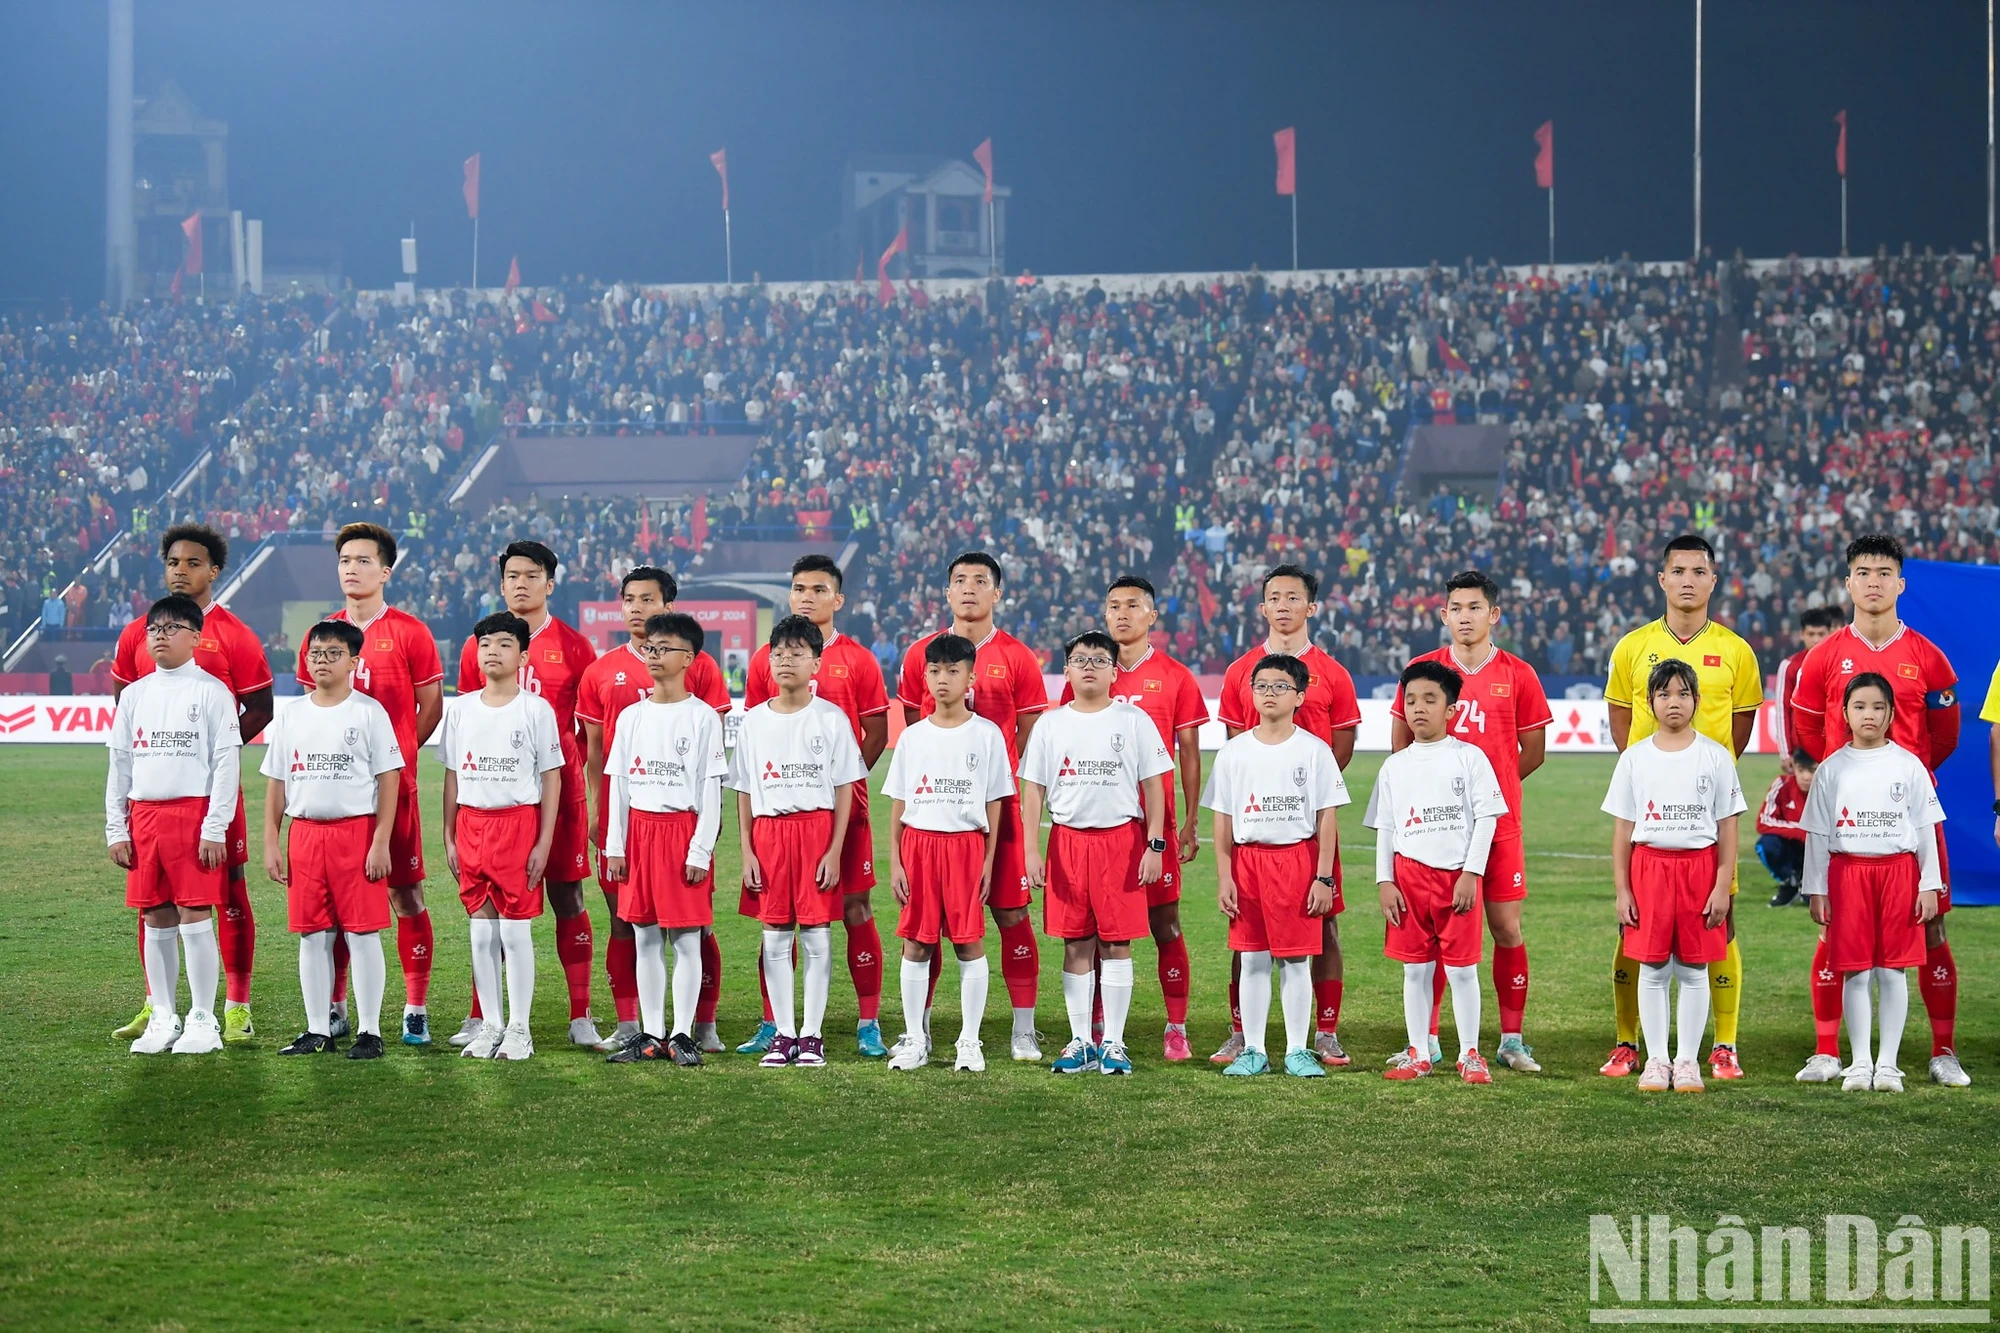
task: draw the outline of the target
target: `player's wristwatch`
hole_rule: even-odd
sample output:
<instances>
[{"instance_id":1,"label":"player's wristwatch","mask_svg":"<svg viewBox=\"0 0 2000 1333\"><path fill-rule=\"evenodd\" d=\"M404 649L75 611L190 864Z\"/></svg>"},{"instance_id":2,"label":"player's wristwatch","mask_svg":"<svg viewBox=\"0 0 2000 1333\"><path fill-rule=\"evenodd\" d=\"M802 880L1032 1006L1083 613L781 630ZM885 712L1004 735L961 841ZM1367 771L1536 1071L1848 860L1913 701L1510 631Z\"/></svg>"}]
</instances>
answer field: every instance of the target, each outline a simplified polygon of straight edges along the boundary
<instances>
[{"instance_id":1,"label":"player's wristwatch","mask_svg":"<svg viewBox=\"0 0 2000 1333\"><path fill-rule=\"evenodd\" d=\"M1996 799L1993 806L1993 813L1998 816L2000 816L2000 799Z\"/></svg>"},{"instance_id":2,"label":"player's wristwatch","mask_svg":"<svg viewBox=\"0 0 2000 1333\"><path fill-rule=\"evenodd\" d=\"M1155 853L1165 853L1168 846L1167 841L1163 838L1153 838L1149 840L1147 845L1149 850Z\"/></svg>"},{"instance_id":3,"label":"player's wristwatch","mask_svg":"<svg viewBox=\"0 0 2000 1333\"><path fill-rule=\"evenodd\" d=\"M1315 876L1315 882L1331 887L1337 887L1336 876L1330 875L1319 875Z\"/></svg>"}]
</instances>

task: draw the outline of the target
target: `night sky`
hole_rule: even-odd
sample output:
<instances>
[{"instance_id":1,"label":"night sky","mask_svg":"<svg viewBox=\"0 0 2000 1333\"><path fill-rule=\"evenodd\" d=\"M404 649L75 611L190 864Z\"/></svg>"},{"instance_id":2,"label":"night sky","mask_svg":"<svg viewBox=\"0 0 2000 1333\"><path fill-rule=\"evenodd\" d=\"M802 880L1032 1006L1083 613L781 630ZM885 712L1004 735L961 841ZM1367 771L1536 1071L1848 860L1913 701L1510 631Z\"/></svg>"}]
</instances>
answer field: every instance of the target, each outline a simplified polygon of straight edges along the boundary
<instances>
[{"instance_id":1,"label":"night sky","mask_svg":"<svg viewBox=\"0 0 2000 1333\"><path fill-rule=\"evenodd\" d=\"M270 250L292 239L338 243L358 284L384 286L397 277L397 240L414 218L427 282L465 280L471 239L459 192L461 159L483 153L482 277L497 284L516 253L528 283L565 271L657 281L721 280L719 190L707 153L728 146L738 276L809 277L812 240L837 222L839 167L851 153L966 154L990 134L1000 181L1014 189L1008 263L1048 274L1288 265L1289 212L1273 189L1272 130L1297 125L1303 266L1405 265L1473 256L1529 263L1545 256L1546 202L1532 175L1535 126L1556 122L1558 259L1685 257L1691 246L1693 3L1067 3L477 3L138 0L137 89L143 95L174 78L205 113L231 123L230 202L264 221ZM1707 5L1704 238L1719 249L1828 255L1838 247L1834 113L1849 110L1852 247L1969 244L1985 235L1985 6L1975 3L1761 1ZM102 295L106 15L102 0L3 0L0 14L0 168L10 196L0 228L0 299Z\"/></svg>"}]
</instances>

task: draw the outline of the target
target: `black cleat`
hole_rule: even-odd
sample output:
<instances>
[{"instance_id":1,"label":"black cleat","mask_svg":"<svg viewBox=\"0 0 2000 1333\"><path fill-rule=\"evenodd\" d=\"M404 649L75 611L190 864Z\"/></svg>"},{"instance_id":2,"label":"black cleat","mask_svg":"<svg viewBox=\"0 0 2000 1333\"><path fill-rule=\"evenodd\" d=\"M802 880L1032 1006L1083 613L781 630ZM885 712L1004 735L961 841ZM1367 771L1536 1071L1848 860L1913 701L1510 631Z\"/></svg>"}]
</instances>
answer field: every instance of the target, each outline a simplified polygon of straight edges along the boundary
<instances>
[{"instance_id":1,"label":"black cleat","mask_svg":"<svg viewBox=\"0 0 2000 1333\"><path fill-rule=\"evenodd\" d=\"M700 1067L705 1063L698 1045L688 1033L677 1033L671 1037L668 1044L673 1062L680 1067L689 1068Z\"/></svg>"},{"instance_id":2,"label":"black cleat","mask_svg":"<svg viewBox=\"0 0 2000 1333\"><path fill-rule=\"evenodd\" d=\"M278 1054L287 1056L332 1053L336 1051L333 1040L329 1037L308 1031L300 1034L289 1044L279 1050Z\"/></svg>"},{"instance_id":3,"label":"black cleat","mask_svg":"<svg viewBox=\"0 0 2000 1333\"><path fill-rule=\"evenodd\" d=\"M669 1058L669 1049L658 1038L641 1033L605 1057L607 1063L634 1063L660 1061Z\"/></svg>"},{"instance_id":4,"label":"black cleat","mask_svg":"<svg viewBox=\"0 0 2000 1333\"><path fill-rule=\"evenodd\" d=\"M365 1060L382 1058L384 1051L384 1041L378 1033L361 1033L354 1041L345 1056L351 1060Z\"/></svg>"},{"instance_id":5,"label":"black cleat","mask_svg":"<svg viewBox=\"0 0 2000 1333\"><path fill-rule=\"evenodd\" d=\"M1768 905L1773 908L1782 908L1790 905L1800 897L1800 885L1795 881L1784 881L1779 884L1777 891L1771 898Z\"/></svg>"}]
</instances>

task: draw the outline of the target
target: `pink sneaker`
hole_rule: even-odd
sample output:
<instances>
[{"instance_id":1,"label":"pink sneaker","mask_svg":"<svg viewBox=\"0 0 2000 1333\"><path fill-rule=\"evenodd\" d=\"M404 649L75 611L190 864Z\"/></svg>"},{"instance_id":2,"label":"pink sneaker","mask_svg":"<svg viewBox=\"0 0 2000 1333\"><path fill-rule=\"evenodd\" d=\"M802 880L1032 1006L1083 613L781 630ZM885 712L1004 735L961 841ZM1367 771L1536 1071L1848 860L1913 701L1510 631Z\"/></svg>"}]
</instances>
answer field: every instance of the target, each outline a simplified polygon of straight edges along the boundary
<instances>
[{"instance_id":1,"label":"pink sneaker","mask_svg":"<svg viewBox=\"0 0 2000 1333\"><path fill-rule=\"evenodd\" d=\"M1643 1072L1637 1082L1638 1089L1643 1092L1669 1091L1673 1086L1673 1068L1669 1062L1662 1058L1655 1058L1647 1061Z\"/></svg>"},{"instance_id":2,"label":"pink sneaker","mask_svg":"<svg viewBox=\"0 0 2000 1333\"><path fill-rule=\"evenodd\" d=\"M1192 1052L1185 1029L1179 1026L1169 1026L1165 1032L1163 1042L1163 1058L1168 1061L1185 1061L1192 1058Z\"/></svg>"}]
</instances>

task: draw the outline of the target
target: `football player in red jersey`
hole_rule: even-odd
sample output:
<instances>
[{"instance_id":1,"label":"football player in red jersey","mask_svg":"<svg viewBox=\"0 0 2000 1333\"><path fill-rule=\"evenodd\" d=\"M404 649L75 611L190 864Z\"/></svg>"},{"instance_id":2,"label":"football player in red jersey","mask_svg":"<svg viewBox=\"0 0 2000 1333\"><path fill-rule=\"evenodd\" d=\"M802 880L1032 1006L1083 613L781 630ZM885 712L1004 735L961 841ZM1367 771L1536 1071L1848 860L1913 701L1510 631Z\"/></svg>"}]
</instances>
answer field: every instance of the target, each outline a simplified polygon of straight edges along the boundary
<instances>
[{"instance_id":1,"label":"football player in red jersey","mask_svg":"<svg viewBox=\"0 0 2000 1333\"><path fill-rule=\"evenodd\" d=\"M954 616L949 632L968 638L976 645L975 680L968 701L976 713L995 723L1006 742L1010 764L1015 770L1037 717L1050 706L1039 659L1023 643L993 626L1003 575L999 563L988 553L973 550L955 557L947 568L946 597ZM1040 955L1029 914L1030 892L1025 863L1025 840L1017 795L1003 801L989 902L1002 942L1002 970L1013 1008L1011 1055L1017 1061L1041 1062L1042 1052L1034 1025ZM937 705L925 682L925 649L937 632L919 638L905 653L897 694L908 724L928 715ZM942 950L933 953L932 987L936 983Z\"/></svg>"},{"instance_id":2,"label":"football player in red jersey","mask_svg":"<svg viewBox=\"0 0 2000 1333\"><path fill-rule=\"evenodd\" d=\"M257 636L225 608L211 604L213 585L227 563L227 542L212 527L180 523L163 532L160 547L168 593L191 597L205 613L194 656L196 665L222 682L237 700L241 738L248 743L265 728L273 714L272 672ZM216 914L219 948L226 981L223 1039L227 1045L245 1044L255 1037L250 1011L252 967L255 947L255 920L246 885L247 827L240 795L227 837L228 895L224 909ZM147 647L144 617L127 624L118 640L113 663L114 702L127 686L156 669ZM131 1040L144 1031L151 1014L151 996L136 1017L113 1034L121 1040ZM142 914L139 928L143 975L144 923Z\"/></svg>"},{"instance_id":3,"label":"football player in red jersey","mask_svg":"<svg viewBox=\"0 0 2000 1333\"><path fill-rule=\"evenodd\" d=\"M1227 668L1217 714L1231 737L1257 726L1259 718L1251 687L1256 663L1268 653L1295 656L1308 668L1308 685L1293 721L1328 744L1343 771L1352 758L1361 714L1350 673L1311 641L1310 624L1320 609L1317 577L1295 564L1279 564L1265 574L1259 608L1270 630L1264 643L1253 645ZM1333 909L1323 917L1323 948L1312 964L1316 1016L1315 1053L1327 1064L1343 1066L1350 1062L1336 1035L1343 992L1343 967L1336 918L1345 905L1336 883ZM1232 1031L1224 1045L1209 1058L1216 1064L1229 1065L1244 1049L1238 1000L1241 961L1233 956L1230 995ZM1342 870L1336 859L1333 873L1338 882Z\"/></svg>"},{"instance_id":4,"label":"football player in red jersey","mask_svg":"<svg viewBox=\"0 0 2000 1333\"><path fill-rule=\"evenodd\" d=\"M1842 628L1843 619L1835 607L1809 607L1799 617L1800 650L1783 659L1776 670L1776 704L1773 716L1774 739L1780 756L1780 776L1789 777L1792 771L1792 752L1798 748L1793 722L1793 703L1801 668L1810 651L1833 632Z\"/></svg>"},{"instance_id":5,"label":"football player in red jersey","mask_svg":"<svg viewBox=\"0 0 2000 1333\"><path fill-rule=\"evenodd\" d=\"M1521 1034L1528 982L1528 959L1521 928L1521 912L1526 890L1522 827L1522 780L1541 766L1545 756L1545 730L1553 718L1538 675L1525 661L1498 648L1491 636L1500 619L1498 584L1482 571L1470 570L1452 576L1445 584L1446 603L1439 614L1453 642L1413 660L1439 662L1461 676L1461 690L1450 717L1449 734L1482 750L1500 782L1507 809L1500 817L1483 881L1486 923L1494 941L1493 976L1500 1015L1501 1040L1495 1059L1518 1072L1540 1072ZM1404 719L1401 694L1392 702L1391 751L1400 751L1415 739ZM1444 968L1437 967L1433 987L1432 1038L1435 1042Z\"/></svg>"},{"instance_id":6,"label":"football player in red jersey","mask_svg":"<svg viewBox=\"0 0 2000 1333\"><path fill-rule=\"evenodd\" d=\"M1916 756L1933 775L1956 749L1961 718L1954 669L1938 646L1899 620L1896 604L1904 588L1902 543L1889 534L1865 534L1848 543L1846 588L1853 607L1853 621L1812 648L1801 665L1788 728L1801 748L1822 762L1850 740L1842 704L1847 684L1859 674L1874 672L1889 681L1895 694L1890 740ZM1918 981L1934 1035L1929 1077L1946 1086L1965 1087L1971 1082L1955 1052L1955 1021L1958 992L1956 965L1946 934L1945 917L1951 908L1950 875L1939 826L1939 859L1945 882L1936 916L1926 925L1926 956ZM1823 934L1814 958L1814 977L1831 970ZM1820 1053L1799 1073L1801 1081L1825 1066Z\"/></svg>"},{"instance_id":7,"label":"football player in red jersey","mask_svg":"<svg viewBox=\"0 0 2000 1333\"><path fill-rule=\"evenodd\" d=\"M842 570L834 560L822 553L801 556L792 566L789 599L791 613L811 620L824 637L820 669L811 682L815 696L841 708L853 726L864 764L871 772L887 743L888 700L880 665L864 645L834 629L834 616L844 605ZM880 1034L879 1009L883 965L881 941L872 910L870 892L875 882L867 781L852 784L853 803L840 863L848 963L858 1000L857 1048L864 1057L881 1058L889 1054ZM745 689L745 709L753 708L779 693L769 666L770 646L760 644L748 666ZM740 1049L745 1053L765 1051L776 1033L766 993L764 1019L756 1035ZM754 896L744 893L741 907L755 915ZM759 977L763 989L762 954L759 950Z\"/></svg>"},{"instance_id":8,"label":"football player in red jersey","mask_svg":"<svg viewBox=\"0 0 2000 1333\"><path fill-rule=\"evenodd\" d=\"M1144 886L1148 897L1149 926L1158 951L1160 978L1167 1020L1163 1041L1164 1059L1176 1061L1192 1058L1186 1030L1191 965L1183 936L1179 910L1183 876L1178 867L1192 862L1200 845L1198 831L1202 770L1199 730L1210 718L1193 672L1152 643L1151 632L1158 619L1155 587L1143 577L1128 574L1113 581L1105 595L1106 630L1118 648L1112 698L1139 707L1152 721L1176 763L1182 815L1177 821L1175 783L1165 785L1167 835L1176 844L1159 881ZM1066 681L1059 703L1069 703L1074 692Z\"/></svg>"},{"instance_id":9,"label":"football player in red jersey","mask_svg":"<svg viewBox=\"0 0 2000 1333\"><path fill-rule=\"evenodd\" d=\"M559 561L550 547L533 540L510 542L498 559L502 594L509 612L528 622L532 637L518 669L520 687L541 697L555 712L565 756L555 834L546 871L547 899L553 910L557 955L565 973L570 1002L570 1041L608 1053L618 1044L600 1035L589 1012L594 938L581 884L589 874L589 816L583 746L574 711L584 673L597 656L587 637L549 613L547 601L556 584ZM475 640L468 636L461 657L458 690L464 696L486 688ZM475 991L471 1015L453 1040L464 1037L475 1020L483 1021Z\"/></svg>"},{"instance_id":10,"label":"football player in red jersey","mask_svg":"<svg viewBox=\"0 0 2000 1333\"><path fill-rule=\"evenodd\" d=\"M591 827L591 845L603 850L610 789L603 767L614 743L619 716L633 704L648 697L654 685L641 649L646 639L645 626L651 617L672 612L679 586L671 572L652 566L637 566L621 579L620 598L629 641L595 659L583 672L574 707L585 738L585 785L597 804ZM599 880L611 920L604 957L618 1024L610 1040L620 1044L639 1034L636 947L632 925L617 913L618 882L606 880L600 869ZM720 979L720 960L711 928L702 933L703 978L693 1038L705 1051L720 1051L723 1047L714 1032L715 1001ZM707 703L719 714L727 714L732 706L721 671L713 657L697 652L686 670L683 683L691 695Z\"/></svg>"},{"instance_id":11,"label":"football player in red jersey","mask_svg":"<svg viewBox=\"0 0 2000 1333\"><path fill-rule=\"evenodd\" d=\"M344 525L335 537L336 569L345 604L326 618L351 623L363 630L364 642L353 672L353 686L381 704L388 713L404 760L391 842L390 901L396 919L399 960L407 988L401 1042L412 1046L430 1043L426 998L434 962L434 932L423 894L425 874L417 778L418 756L441 721L443 670L433 635L423 621L385 603L385 591L398 555L396 539L385 528L366 522ZM347 945L342 931L335 941L332 1034L343 1037L349 1030L346 1013ZM302 642L296 676L307 687L314 685Z\"/></svg>"}]
</instances>

